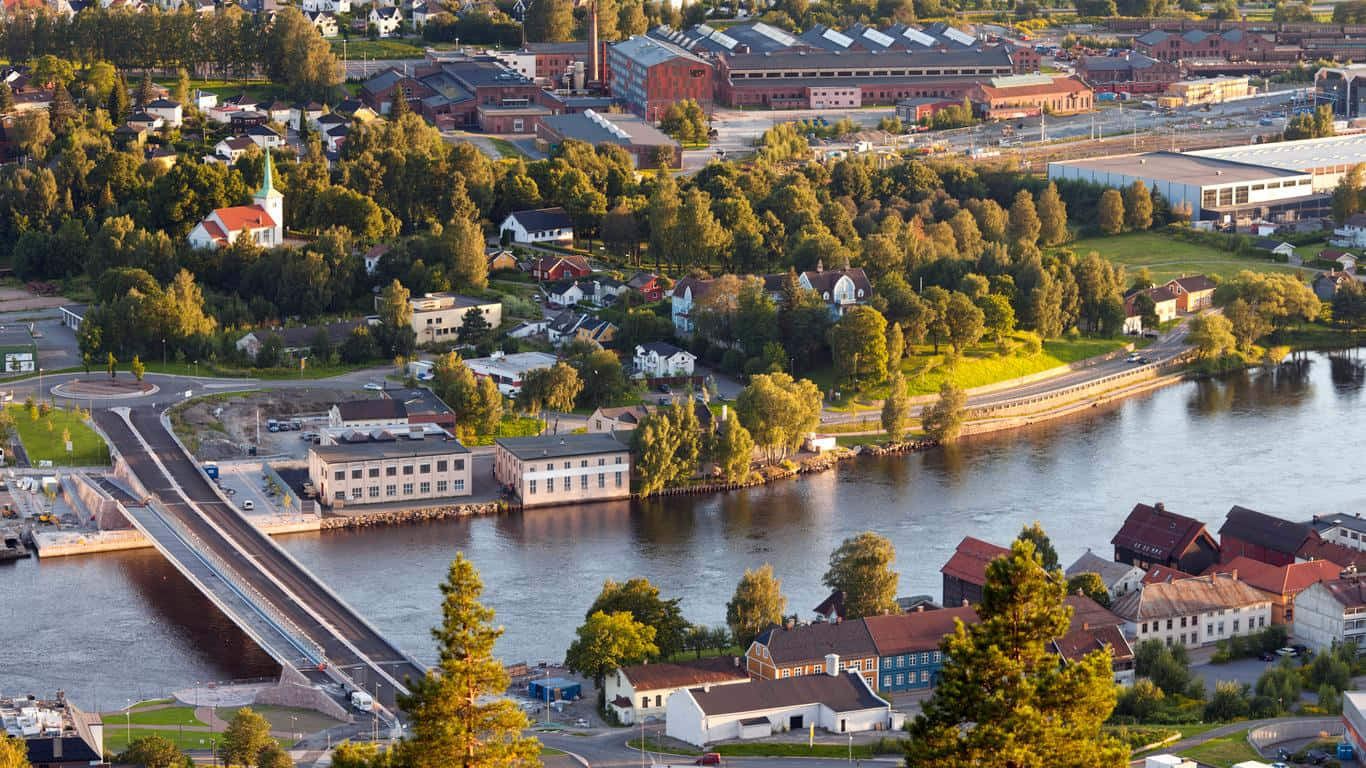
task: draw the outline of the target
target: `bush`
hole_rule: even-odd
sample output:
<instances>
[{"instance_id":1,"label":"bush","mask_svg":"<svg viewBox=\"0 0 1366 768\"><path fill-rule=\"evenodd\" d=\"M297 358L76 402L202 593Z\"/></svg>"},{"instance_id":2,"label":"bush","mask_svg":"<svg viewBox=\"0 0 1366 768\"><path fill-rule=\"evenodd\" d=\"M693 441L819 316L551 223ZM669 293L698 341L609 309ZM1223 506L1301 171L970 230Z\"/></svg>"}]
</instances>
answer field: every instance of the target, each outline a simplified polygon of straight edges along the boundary
<instances>
[{"instance_id":1,"label":"bush","mask_svg":"<svg viewBox=\"0 0 1366 768\"><path fill-rule=\"evenodd\" d=\"M1248 687L1232 682L1219 682L1205 707L1204 717L1207 722L1225 722L1244 718L1250 713L1250 703L1248 699Z\"/></svg>"},{"instance_id":2,"label":"bush","mask_svg":"<svg viewBox=\"0 0 1366 768\"><path fill-rule=\"evenodd\" d=\"M1124 725L1109 730L1109 734L1129 745L1134 750L1163 741L1181 733L1178 729L1167 727L1141 726Z\"/></svg>"}]
</instances>

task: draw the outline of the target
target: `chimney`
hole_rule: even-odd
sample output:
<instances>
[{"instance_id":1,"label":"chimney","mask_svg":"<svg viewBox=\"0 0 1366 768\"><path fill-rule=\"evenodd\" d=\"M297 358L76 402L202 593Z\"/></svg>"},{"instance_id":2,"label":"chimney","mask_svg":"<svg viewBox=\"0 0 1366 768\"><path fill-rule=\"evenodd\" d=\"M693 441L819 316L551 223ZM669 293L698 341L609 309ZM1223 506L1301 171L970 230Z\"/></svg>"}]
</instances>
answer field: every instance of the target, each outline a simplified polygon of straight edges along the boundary
<instances>
[{"instance_id":1,"label":"chimney","mask_svg":"<svg viewBox=\"0 0 1366 768\"><path fill-rule=\"evenodd\" d=\"M825 654L825 673L830 676L838 676L839 672L839 655L834 653Z\"/></svg>"},{"instance_id":2,"label":"chimney","mask_svg":"<svg viewBox=\"0 0 1366 768\"><path fill-rule=\"evenodd\" d=\"M795 619L791 618L788 618L785 624L785 629L791 630L790 629L794 628L795 624Z\"/></svg>"},{"instance_id":3,"label":"chimney","mask_svg":"<svg viewBox=\"0 0 1366 768\"><path fill-rule=\"evenodd\" d=\"M1089 631L1089 622L1083 622L1082 626L1082 630L1085 631Z\"/></svg>"},{"instance_id":4,"label":"chimney","mask_svg":"<svg viewBox=\"0 0 1366 768\"><path fill-rule=\"evenodd\" d=\"M1154 507L1156 511L1161 512L1165 511L1165 503L1160 501L1155 503Z\"/></svg>"},{"instance_id":5,"label":"chimney","mask_svg":"<svg viewBox=\"0 0 1366 768\"><path fill-rule=\"evenodd\" d=\"M711 683L707 682L709 683L704 683L703 688L704 693L709 693L711 688Z\"/></svg>"},{"instance_id":6,"label":"chimney","mask_svg":"<svg viewBox=\"0 0 1366 768\"><path fill-rule=\"evenodd\" d=\"M600 50L598 20L598 12L596 2L589 4L588 15L588 29L587 40L588 48L587 67L588 71L586 79L588 83L594 83L601 82L600 72L599 55Z\"/></svg>"},{"instance_id":7,"label":"chimney","mask_svg":"<svg viewBox=\"0 0 1366 768\"><path fill-rule=\"evenodd\" d=\"M923 603L917 605L915 611L915 612L920 613L924 612L925 607Z\"/></svg>"},{"instance_id":8,"label":"chimney","mask_svg":"<svg viewBox=\"0 0 1366 768\"><path fill-rule=\"evenodd\" d=\"M965 597L962 601L962 607L970 607L970 602Z\"/></svg>"},{"instance_id":9,"label":"chimney","mask_svg":"<svg viewBox=\"0 0 1366 768\"><path fill-rule=\"evenodd\" d=\"M1236 581L1238 578L1238 573L1237 569L1233 569L1231 572L1231 576L1232 580Z\"/></svg>"}]
</instances>

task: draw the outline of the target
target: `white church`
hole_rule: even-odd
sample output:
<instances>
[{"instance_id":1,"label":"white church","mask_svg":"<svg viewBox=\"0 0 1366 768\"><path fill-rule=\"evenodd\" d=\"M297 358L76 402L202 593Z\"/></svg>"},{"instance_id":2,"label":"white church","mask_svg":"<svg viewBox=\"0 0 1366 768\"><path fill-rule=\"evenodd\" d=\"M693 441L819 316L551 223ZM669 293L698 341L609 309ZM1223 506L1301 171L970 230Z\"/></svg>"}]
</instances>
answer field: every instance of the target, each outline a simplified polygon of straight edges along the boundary
<instances>
[{"instance_id":1,"label":"white church","mask_svg":"<svg viewBox=\"0 0 1366 768\"><path fill-rule=\"evenodd\" d=\"M261 189L252 196L253 204L216 209L195 226L188 237L190 245L197 248L215 249L229 245L245 234L261 247L271 247L283 243L284 196L274 187L273 168L270 151L265 151L264 179Z\"/></svg>"}]
</instances>

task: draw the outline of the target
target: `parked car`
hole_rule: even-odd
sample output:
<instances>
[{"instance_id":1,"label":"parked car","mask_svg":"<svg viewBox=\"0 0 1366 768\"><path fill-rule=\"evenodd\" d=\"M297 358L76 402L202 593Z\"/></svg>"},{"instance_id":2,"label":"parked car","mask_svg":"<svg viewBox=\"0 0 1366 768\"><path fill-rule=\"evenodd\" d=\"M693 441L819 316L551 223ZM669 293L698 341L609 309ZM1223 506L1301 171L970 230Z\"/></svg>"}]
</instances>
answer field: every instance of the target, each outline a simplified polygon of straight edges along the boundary
<instances>
[{"instance_id":1,"label":"parked car","mask_svg":"<svg viewBox=\"0 0 1366 768\"><path fill-rule=\"evenodd\" d=\"M1331 757L1326 753L1317 749L1311 749L1305 755L1305 761L1313 765L1321 765Z\"/></svg>"},{"instance_id":2,"label":"parked car","mask_svg":"<svg viewBox=\"0 0 1366 768\"><path fill-rule=\"evenodd\" d=\"M667 384L660 384L658 387L658 391L662 394L671 394L671 387Z\"/></svg>"},{"instance_id":3,"label":"parked car","mask_svg":"<svg viewBox=\"0 0 1366 768\"><path fill-rule=\"evenodd\" d=\"M254 502L249 499L242 502L242 509L245 511L252 511L254 508Z\"/></svg>"},{"instance_id":4,"label":"parked car","mask_svg":"<svg viewBox=\"0 0 1366 768\"><path fill-rule=\"evenodd\" d=\"M371 391L382 391L384 388L383 384L375 382L371 382L364 384L363 389Z\"/></svg>"},{"instance_id":5,"label":"parked car","mask_svg":"<svg viewBox=\"0 0 1366 768\"><path fill-rule=\"evenodd\" d=\"M720 753L704 753L694 761L694 765L705 766L719 766L723 764Z\"/></svg>"}]
</instances>

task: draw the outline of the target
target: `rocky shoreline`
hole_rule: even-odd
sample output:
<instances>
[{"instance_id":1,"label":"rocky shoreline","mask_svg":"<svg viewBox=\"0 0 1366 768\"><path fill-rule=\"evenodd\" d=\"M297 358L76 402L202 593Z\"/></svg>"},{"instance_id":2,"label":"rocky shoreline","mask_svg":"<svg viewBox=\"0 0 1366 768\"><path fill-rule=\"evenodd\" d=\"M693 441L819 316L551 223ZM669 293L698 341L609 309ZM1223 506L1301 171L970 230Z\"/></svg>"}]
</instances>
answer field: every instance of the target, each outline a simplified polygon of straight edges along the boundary
<instances>
[{"instance_id":1,"label":"rocky shoreline","mask_svg":"<svg viewBox=\"0 0 1366 768\"><path fill-rule=\"evenodd\" d=\"M343 515L324 517L319 521L319 530L345 529L411 523L496 514L509 508L505 503L494 501L463 504L449 504L422 508L386 510L353 515Z\"/></svg>"}]
</instances>

